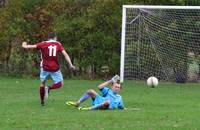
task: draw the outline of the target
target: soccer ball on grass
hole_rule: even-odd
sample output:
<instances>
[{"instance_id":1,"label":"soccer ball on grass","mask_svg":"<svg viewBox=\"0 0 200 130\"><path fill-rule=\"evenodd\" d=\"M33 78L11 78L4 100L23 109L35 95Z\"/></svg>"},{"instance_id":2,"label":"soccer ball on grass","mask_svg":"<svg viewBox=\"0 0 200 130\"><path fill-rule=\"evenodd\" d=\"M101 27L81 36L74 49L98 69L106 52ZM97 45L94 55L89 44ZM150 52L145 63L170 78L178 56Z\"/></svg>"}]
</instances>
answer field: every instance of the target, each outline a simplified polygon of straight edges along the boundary
<instances>
[{"instance_id":1,"label":"soccer ball on grass","mask_svg":"<svg viewBox=\"0 0 200 130\"><path fill-rule=\"evenodd\" d=\"M147 79L147 84L148 86L153 88L157 86L158 84L158 79L156 77L152 76Z\"/></svg>"}]
</instances>

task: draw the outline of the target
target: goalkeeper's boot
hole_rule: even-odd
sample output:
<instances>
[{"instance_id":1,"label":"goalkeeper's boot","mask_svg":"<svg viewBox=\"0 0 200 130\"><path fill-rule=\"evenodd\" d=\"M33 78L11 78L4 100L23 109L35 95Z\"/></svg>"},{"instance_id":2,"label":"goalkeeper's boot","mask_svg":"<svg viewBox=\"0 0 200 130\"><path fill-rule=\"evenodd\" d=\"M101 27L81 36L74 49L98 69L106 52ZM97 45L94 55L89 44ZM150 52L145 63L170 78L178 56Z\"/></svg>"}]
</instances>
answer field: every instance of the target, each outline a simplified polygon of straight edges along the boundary
<instances>
[{"instance_id":1,"label":"goalkeeper's boot","mask_svg":"<svg viewBox=\"0 0 200 130\"><path fill-rule=\"evenodd\" d=\"M78 110L84 111L89 110L91 109L88 107L78 107Z\"/></svg>"},{"instance_id":2,"label":"goalkeeper's boot","mask_svg":"<svg viewBox=\"0 0 200 130\"><path fill-rule=\"evenodd\" d=\"M70 106L77 107L80 105L75 102L69 101L65 103Z\"/></svg>"}]
</instances>

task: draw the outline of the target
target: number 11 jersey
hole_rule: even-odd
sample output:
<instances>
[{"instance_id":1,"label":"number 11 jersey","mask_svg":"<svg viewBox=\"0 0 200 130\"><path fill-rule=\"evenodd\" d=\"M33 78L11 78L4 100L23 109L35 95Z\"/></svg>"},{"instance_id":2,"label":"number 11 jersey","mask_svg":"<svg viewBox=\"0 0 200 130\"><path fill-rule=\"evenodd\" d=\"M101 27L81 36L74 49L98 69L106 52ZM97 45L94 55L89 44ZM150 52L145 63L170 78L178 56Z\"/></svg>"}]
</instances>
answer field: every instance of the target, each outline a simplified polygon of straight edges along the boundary
<instances>
[{"instance_id":1,"label":"number 11 jersey","mask_svg":"<svg viewBox=\"0 0 200 130\"><path fill-rule=\"evenodd\" d=\"M50 41L44 41L36 44L38 50L39 49L41 52L41 62L40 64L42 68L46 71L54 72L60 69L60 67L58 61L58 53L63 51L64 49L61 43L57 41L53 40L48 40Z\"/></svg>"}]
</instances>

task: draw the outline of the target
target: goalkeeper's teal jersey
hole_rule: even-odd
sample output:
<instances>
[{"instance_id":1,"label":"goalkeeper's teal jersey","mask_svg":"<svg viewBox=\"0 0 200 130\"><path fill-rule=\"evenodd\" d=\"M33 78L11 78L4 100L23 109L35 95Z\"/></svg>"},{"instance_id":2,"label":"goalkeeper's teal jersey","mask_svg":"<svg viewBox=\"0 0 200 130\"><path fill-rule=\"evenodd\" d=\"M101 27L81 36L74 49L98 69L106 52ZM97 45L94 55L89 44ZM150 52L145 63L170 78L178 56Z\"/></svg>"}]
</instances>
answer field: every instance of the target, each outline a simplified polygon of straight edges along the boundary
<instances>
[{"instance_id":1,"label":"goalkeeper's teal jersey","mask_svg":"<svg viewBox=\"0 0 200 130\"><path fill-rule=\"evenodd\" d=\"M109 101L110 102L109 109L123 109L124 107L123 101L121 96L119 94L115 93L107 87L105 87L101 89L100 90L103 95L104 101Z\"/></svg>"}]
</instances>

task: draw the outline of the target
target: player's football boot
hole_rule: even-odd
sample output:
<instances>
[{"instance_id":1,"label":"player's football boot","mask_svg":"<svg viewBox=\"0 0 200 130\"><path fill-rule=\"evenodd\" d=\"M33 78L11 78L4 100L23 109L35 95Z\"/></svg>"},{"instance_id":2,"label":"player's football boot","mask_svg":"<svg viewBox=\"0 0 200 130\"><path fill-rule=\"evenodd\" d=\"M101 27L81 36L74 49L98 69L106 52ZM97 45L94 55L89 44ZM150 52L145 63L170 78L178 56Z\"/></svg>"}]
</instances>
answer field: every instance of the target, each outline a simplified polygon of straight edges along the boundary
<instances>
[{"instance_id":1,"label":"player's football boot","mask_svg":"<svg viewBox=\"0 0 200 130\"><path fill-rule=\"evenodd\" d=\"M69 101L65 103L70 106L76 107L80 106L75 102Z\"/></svg>"},{"instance_id":2,"label":"player's football boot","mask_svg":"<svg viewBox=\"0 0 200 130\"><path fill-rule=\"evenodd\" d=\"M90 108L86 107L78 107L78 110L83 110L81 111L90 110Z\"/></svg>"},{"instance_id":3,"label":"player's football boot","mask_svg":"<svg viewBox=\"0 0 200 130\"><path fill-rule=\"evenodd\" d=\"M41 106L45 106L45 102L43 101L41 101Z\"/></svg>"}]
</instances>

